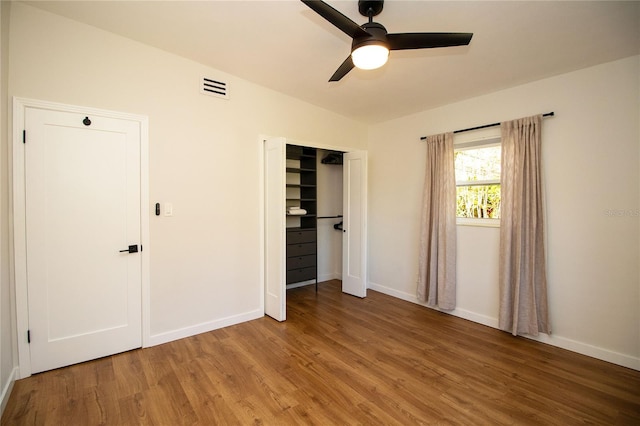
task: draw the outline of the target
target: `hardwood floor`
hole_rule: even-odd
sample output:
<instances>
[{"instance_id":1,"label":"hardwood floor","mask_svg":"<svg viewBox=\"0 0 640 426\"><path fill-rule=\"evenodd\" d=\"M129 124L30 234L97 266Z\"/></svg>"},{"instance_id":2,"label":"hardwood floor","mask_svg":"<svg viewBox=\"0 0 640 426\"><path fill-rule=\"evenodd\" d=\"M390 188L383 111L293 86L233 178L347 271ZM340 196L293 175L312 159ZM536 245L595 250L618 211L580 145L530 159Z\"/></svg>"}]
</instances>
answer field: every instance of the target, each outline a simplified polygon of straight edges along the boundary
<instances>
[{"instance_id":1,"label":"hardwood floor","mask_svg":"<svg viewBox=\"0 0 640 426\"><path fill-rule=\"evenodd\" d=\"M640 372L521 338L369 290L366 300L342 294L338 280L320 284L317 295L312 285L288 291L288 320L281 324L267 317L147 349L136 350L41 374L17 381L2 419L2 425L131 425L144 424L167 425L262 424L266 425L321 424L462 424L466 425L533 424L640 424Z\"/></svg>"}]
</instances>

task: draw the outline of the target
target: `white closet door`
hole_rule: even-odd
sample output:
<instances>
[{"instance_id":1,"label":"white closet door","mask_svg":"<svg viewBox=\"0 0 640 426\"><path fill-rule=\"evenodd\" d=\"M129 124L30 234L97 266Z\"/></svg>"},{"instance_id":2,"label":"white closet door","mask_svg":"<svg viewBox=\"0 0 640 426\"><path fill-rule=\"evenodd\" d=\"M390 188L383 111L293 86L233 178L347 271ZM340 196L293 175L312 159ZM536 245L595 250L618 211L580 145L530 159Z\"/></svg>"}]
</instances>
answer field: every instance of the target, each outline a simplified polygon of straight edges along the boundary
<instances>
[{"instance_id":1,"label":"white closet door","mask_svg":"<svg viewBox=\"0 0 640 426\"><path fill-rule=\"evenodd\" d=\"M286 321L286 233L285 213L286 195L286 141L283 137L265 140L264 147L264 153L265 235L265 314L279 321Z\"/></svg>"},{"instance_id":2,"label":"white closet door","mask_svg":"<svg viewBox=\"0 0 640 426\"><path fill-rule=\"evenodd\" d=\"M342 291L358 297L366 297L367 279L367 165L366 152L356 151L343 154L343 213L344 217L343 236Z\"/></svg>"},{"instance_id":3,"label":"white closet door","mask_svg":"<svg viewBox=\"0 0 640 426\"><path fill-rule=\"evenodd\" d=\"M35 373L140 347L142 338L141 323L141 258L139 250L124 251L131 245L140 250L141 230L140 124L134 121L96 116L89 120L79 113L28 108L25 116L26 142L25 146L26 226L28 305L29 315L31 372Z\"/></svg>"}]
</instances>

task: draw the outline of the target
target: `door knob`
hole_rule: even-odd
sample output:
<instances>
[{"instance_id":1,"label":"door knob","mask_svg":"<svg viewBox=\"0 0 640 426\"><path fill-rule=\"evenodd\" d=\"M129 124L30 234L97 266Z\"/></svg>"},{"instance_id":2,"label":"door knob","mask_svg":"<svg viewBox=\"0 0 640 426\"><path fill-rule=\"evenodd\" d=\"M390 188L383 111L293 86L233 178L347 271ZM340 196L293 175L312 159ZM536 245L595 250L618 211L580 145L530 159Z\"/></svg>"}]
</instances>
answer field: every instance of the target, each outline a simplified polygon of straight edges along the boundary
<instances>
[{"instance_id":1,"label":"door knob","mask_svg":"<svg viewBox=\"0 0 640 426\"><path fill-rule=\"evenodd\" d=\"M118 251L121 253L125 252L132 253L137 253L138 251L138 246L136 245L130 245L129 244L128 249Z\"/></svg>"}]
</instances>

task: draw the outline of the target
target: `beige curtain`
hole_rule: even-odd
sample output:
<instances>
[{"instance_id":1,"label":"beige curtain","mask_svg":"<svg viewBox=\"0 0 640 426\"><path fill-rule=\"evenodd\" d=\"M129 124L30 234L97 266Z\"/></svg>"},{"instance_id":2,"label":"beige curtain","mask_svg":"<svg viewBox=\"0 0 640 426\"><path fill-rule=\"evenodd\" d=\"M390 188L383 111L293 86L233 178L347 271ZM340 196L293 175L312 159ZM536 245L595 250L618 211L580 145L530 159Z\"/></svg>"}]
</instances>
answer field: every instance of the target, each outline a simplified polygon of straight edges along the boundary
<instances>
[{"instance_id":1,"label":"beige curtain","mask_svg":"<svg viewBox=\"0 0 640 426\"><path fill-rule=\"evenodd\" d=\"M417 291L418 299L429 306L447 310L455 309L456 299L456 262L456 191L454 165L453 132L427 137L426 145L427 153L427 162L424 189L420 244L419 273Z\"/></svg>"},{"instance_id":2,"label":"beige curtain","mask_svg":"<svg viewBox=\"0 0 640 426\"><path fill-rule=\"evenodd\" d=\"M502 145L500 253L499 264L500 305L499 320L499 328L514 335L521 334L536 335L540 332L550 333L548 317L544 233L544 213L541 166L541 129L542 115L501 123Z\"/></svg>"}]
</instances>

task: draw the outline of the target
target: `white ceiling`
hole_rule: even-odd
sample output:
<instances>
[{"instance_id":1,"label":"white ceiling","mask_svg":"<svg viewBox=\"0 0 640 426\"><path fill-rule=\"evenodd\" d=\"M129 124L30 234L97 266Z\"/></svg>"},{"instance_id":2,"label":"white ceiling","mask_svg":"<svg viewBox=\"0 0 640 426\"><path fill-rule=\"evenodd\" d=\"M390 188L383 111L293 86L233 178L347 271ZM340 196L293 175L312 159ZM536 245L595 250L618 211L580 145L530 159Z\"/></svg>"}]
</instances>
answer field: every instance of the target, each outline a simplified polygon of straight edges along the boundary
<instances>
[{"instance_id":1,"label":"white ceiling","mask_svg":"<svg viewBox=\"0 0 640 426\"><path fill-rule=\"evenodd\" d=\"M419 1L387 0L383 11L374 20L383 24L389 32L473 32L474 36L469 46L392 52L388 63L380 69L372 71L353 70L338 83L328 83L329 78L350 52L350 39L298 0L224 1L109 1L57 1L27 2L35 6L168 51L355 119L369 123L387 120L532 81L640 53L640 2L588 1ZM327 0L329 4L359 24L367 21L357 10L357 1Z\"/></svg>"}]
</instances>

